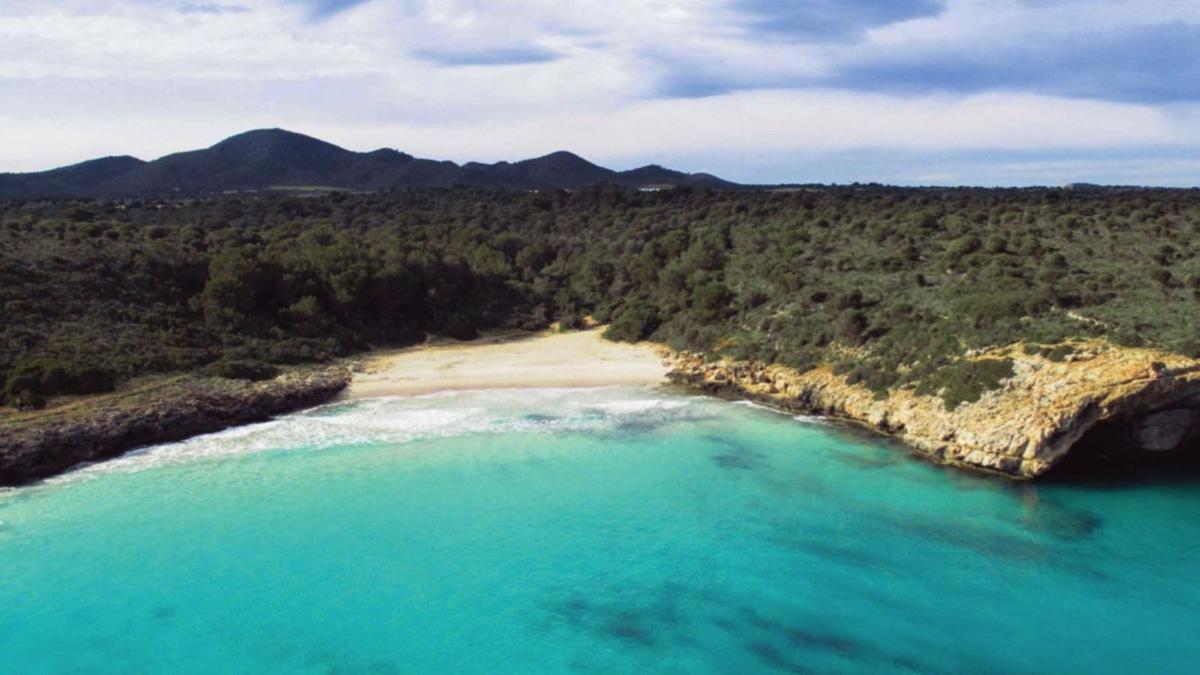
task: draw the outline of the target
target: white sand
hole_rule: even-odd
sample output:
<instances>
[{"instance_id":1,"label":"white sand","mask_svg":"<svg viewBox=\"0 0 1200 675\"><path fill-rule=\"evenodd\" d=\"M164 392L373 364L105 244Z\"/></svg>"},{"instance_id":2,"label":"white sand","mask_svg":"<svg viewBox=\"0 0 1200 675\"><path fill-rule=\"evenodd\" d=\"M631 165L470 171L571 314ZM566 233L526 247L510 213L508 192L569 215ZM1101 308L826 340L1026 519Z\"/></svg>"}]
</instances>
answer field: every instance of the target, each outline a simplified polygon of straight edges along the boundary
<instances>
[{"instance_id":1,"label":"white sand","mask_svg":"<svg viewBox=\"0 0 1200 675\"><path fill-rule=\"evenodd\" d=\"M616 343L603 340L600 328L585 331L487 338L469 342L452 342L379 353L368 358L363 372L355 374L348 394L352 398L392 395L411 395L451 390L539 387L585 387L615 385L651 385L664 383L667 370L655 345Z\"/></svg>"}]
</instances>

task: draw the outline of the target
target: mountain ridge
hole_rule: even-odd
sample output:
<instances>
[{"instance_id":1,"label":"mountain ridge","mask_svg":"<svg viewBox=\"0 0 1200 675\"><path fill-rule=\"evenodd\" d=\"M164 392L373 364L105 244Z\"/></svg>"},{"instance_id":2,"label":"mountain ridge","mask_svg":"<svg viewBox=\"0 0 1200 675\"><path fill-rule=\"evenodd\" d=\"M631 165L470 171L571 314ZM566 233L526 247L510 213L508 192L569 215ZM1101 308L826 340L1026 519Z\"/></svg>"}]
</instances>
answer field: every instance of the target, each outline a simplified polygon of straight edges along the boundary
<instances>
[{"instance_id":1,"label":"mountain ridge","mask_svg":"<svg viewBox=\"0 0 1200 675\"><path fill-rule=\"evenodd\" d=\"M687 173L652 165L621 172L602 167L564 149L531 159L490 163L468 162L461 165L451 161L421 158L390 148L358 153L310 136L277 128L253 130L237 134L206 148L173 153L148 162L129 156L105 157L40 172L0 174L0 199L65 197L108 198L160 196L169 194L194 196L233 191L251 191L287 187L318 187L364 191L463 186L508 189L574 189L608 183L628 187L665 184L690 187L731 188L737 185L706 173Z\"/></svg>"}]
</instances>

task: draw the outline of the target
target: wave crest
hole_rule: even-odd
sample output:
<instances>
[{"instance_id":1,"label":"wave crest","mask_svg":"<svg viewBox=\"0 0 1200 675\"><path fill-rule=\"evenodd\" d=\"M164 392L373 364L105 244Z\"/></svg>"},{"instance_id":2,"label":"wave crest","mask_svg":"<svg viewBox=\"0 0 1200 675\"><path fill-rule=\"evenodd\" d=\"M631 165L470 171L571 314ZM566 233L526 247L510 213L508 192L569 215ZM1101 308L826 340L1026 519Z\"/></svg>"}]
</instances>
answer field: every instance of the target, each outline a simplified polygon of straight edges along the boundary
<instances>
[{"instance_id":1,"label":"wave crest","mask_svg":"<svg viewBox=\"0 0 1200 675\"><path fill-rule=\"evenodd\" d=\"M178 442L144 448L103 463L89 465L46 482L54 483L70 481L110 472L135 472L160 467L267 451L317 451L353 445L393 445L428 439L488 433L555 433L616 431L682 419L682 412L695 401L691 397L665 396L654 390L601 388L580 390L536 389L449 392L410 397L385 397L335 403L263 423L243 426Z\"/></svg>"}]
</instances>

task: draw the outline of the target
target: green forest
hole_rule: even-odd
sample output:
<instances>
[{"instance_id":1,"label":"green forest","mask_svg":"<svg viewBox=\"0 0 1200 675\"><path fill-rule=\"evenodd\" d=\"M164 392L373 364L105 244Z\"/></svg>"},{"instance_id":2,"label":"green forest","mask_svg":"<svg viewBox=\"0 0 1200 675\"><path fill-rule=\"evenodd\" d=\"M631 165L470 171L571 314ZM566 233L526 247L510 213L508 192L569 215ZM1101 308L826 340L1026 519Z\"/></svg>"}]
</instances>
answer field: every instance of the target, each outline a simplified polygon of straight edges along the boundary
<instances>
[{"instance_id":1,"label":"green forest","mask_svg":"<svg viewBox=\"0 0 1200 675\"><path fill-rule=\"evenodd\" d=\"M782 363L802 370L826 362L878 392L899 386L947 392L947 406L969 398L1006 376L1007 363L963 360L969 350L1024 341L1054 358L1065 339L1102 337L1121 345L1152 345L1200 357L1200 190L932 189L845 187L723 191L684 188L648 193L614 187L534 192L458 188L371 193L241 194L202 200L0 202L0 385L10 406L37 407L47 396L105 391L138 374L190 371L253 379L271 376L278 365L323 361L376 346L408 345L432 333L465 340L491 329L577 328L588 315L608 325L607 338L628 341L653 340L711 355Z\"/></svg>"}]
</instances>

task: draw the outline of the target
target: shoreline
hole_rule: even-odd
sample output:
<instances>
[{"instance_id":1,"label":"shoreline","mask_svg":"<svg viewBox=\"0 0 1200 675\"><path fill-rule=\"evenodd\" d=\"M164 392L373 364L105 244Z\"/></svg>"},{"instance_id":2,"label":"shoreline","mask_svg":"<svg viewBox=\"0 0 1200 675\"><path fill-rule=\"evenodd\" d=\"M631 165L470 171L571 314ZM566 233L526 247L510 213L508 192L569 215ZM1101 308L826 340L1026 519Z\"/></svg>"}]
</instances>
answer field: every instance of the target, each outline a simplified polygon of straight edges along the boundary
<instances>
[{"instance_id":1,"label":"shoreline","mask_svg":"<svg viewBox=\"0 0 1200 675\"><path fill-rule=\"evenodd\" d=\"M186 375L167 377L146 385L99 396L78 398L53 408L0 419L0 487L21 487L69 472L82 465L114 459L136 449L212 433L319 406L336 398L346 387L351 377L343 365L296 367L273 380L258 382Z\"/></svg>"},{"instance_id":2,"label":"shoreline","mask_svg":"<svg viewBox=\"0 0 1200 675\"><path fill-rule=\"evenodd\" d=\"M510 333L464 342L442 340L403 349L368 353L353 359L291 369L273 380L255 382L183 374L168 376L108 394L72 398L45 410L0 416L0 487L22 487L68 472L84 464L106 461L144 447L191 438L308 409L337 400L356 400L386 396L412 396L448 391L539 388L583 388L607 386L653 386L670 384L664 348L648 343L632 344L604 341L601 328L565 333Z\"/></svg>"},{"instance_id":3,"label":"shoreline","mask_svg":"<svg viewBox=\"0 0 1200 675\"><path fill-rule=\"evenodd\" d=\"M992 356L1012 359L1015 373L998 388L984 392L978 400L947 408L938 395L919 395L910 388L893 388L881 396L824 365L801 373L777 364L706 359L701 355L684 352L670 355L671 381L722 397L752 401L786 412L808 414L845 422L899 441L911 454L941 465L1018 480L1033 480L1070 461L1077 466L1122 461L1145 465L1184 458L1200 444L1200 363L1188 358L1150 349L1126 348L1095 342L1077 344L1080 353L1059 362L1012 347L993 349Z\"/></svg>"},{"instance_id":4,"label":"shoreline","mask_svg":"<svg viewBox=\"0 0 1200 675\"><path fill-rule=\"evenodd\" d=\"M343 398L351 400L383 396L418 395L447 391L536 388L580 388L606 386L650 386L670 383L664 348L648 343L633 344L610 342L602 338L602 328L563 333L517 333L464 342L445 341L368 355L363 357Z\"/></svg>"},{"instance_id":5,"label":"shoreline","mask_svg":"<svg viewBox=\"0 0 1200 675\"><path fill-rule=\"evenodd\" d=\"M417 396L441 392L540 388L563 389L615 386L674 386L727 399L752 402L783 413L814 415L896 443L915 455L936 463L1019 480L1040 477L1080 445L1088 453L1111 454L1116 440L1149 456L1200 440L1200 363L1151 350L1083 344L1077 357L1058 363L1008 347L1003 354L1015 359L1015 375L999 389L987 392L977 401L946 410L937 396L919 396L907 389L892 390L882 397L824 367L800 373L779 365L708 359L653 343L619 343L603 340L601 328L570 332L508 333L465 342L439 340L403 349L371 352L335 363L293 369L273 380L258 383L183 375L107 395L77 398L45 411L0 419L0 486L22 486L69 471L81 464L111 459L138 448L192 437L311 408L334 400L353 401L386 396Z\"/></svg>"}]
</instances>

